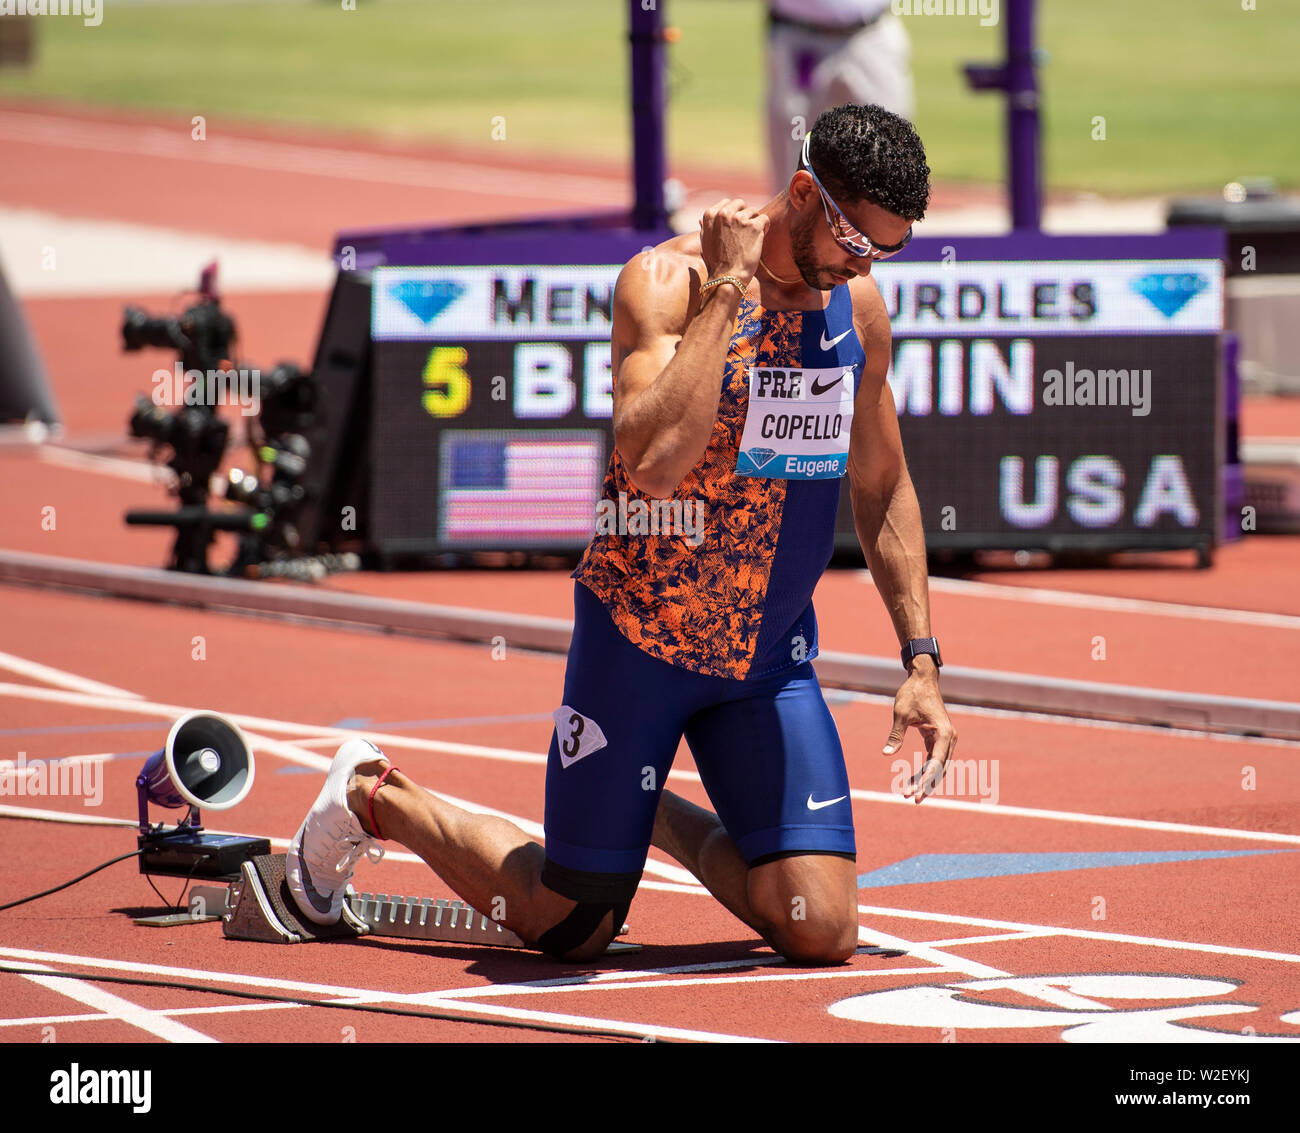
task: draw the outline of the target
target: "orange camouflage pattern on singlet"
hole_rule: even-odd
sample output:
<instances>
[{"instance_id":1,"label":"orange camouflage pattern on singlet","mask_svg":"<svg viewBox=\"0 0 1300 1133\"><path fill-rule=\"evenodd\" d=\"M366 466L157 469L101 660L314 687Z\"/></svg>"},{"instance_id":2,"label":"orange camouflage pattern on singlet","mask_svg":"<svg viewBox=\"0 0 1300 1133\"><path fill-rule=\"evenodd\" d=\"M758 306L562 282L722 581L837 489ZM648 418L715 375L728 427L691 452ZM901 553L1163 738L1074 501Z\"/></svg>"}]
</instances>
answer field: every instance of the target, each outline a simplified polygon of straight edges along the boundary
<instances>
[{"instance_id":1,"label":"orange camouflage pattern on singlet","mask_svg":"<svg viewBox=\"0 0 1300 1133\"><path fill-rule=\"evenodd\" d=\"M799 364L802 311L767 311L744 297L740 305L726 362L717 418L704 456L678 487L672 499L700 501L703 540L695 547L683 533L652 535L596 534L573 575L602 601L621 634L657 659L703 674L744 680L754 659L788 485L786 480L736 475L735 468L748 405L748 375L750 366ZM632 485L619 452L614 449L603 485L602 498L616 503L623 492L628 502L653 499Z\"/></svg>"}]
</instances>

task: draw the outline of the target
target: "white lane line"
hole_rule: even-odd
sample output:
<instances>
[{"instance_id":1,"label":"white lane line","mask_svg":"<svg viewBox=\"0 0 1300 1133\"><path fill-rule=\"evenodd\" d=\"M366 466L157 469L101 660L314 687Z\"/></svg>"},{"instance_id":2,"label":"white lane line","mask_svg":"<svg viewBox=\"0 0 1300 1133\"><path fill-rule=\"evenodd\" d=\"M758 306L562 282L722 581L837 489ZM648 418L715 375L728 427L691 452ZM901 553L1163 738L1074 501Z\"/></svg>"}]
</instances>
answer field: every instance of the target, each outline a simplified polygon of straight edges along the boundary
<instances>
[{"instance_id":1,"label":"white lane line","mask_svg":"<svg viewBox=\"0 0 1300 1133\"><path fill-rule=\"evenodd\" d=\"M138 1005L85 981L62 978L24 975L24 979L103 1012L106 1017L113 1018L170 1042L177 1043L213 1043L217 1040L157 1012ZM39 964L39 968L54 971L44 964Z\"/></svg>"},{"instance_id":2,"label":"white lane line","mask_svg":"<svg viewBox=\"0 0 1300 1133\"><path fill-rule=\"evenodd\" d=\"M421 739L383 733L359 733L355 730L285 721L231 712L223 712L247 732L268 732L291 736L311 736L336 739L340 742L363 735L381 746L388 744L448 754L457 754L515 762L545 764L545 756L508 749ZM97 696L65 691L4 683L0 683L0 696L55 702L73 706L139 714L168 719L196 710L193 706L172 705L154 701ZM302 757L321 758L318 754L304 751Z\"/></svg>"},{"instance_id":3,"label":"white lane line","mask_svg":"<svg viewBox=\"0 0 1300 1133\"><path fill-rule=\"evenodd\" d=\"M926 966L872 970L864 969L823 971L796 971L779 973L719 976L710 976L541 986L529 984L504 984L473 988L457 989L447 992L431 993L427 1004L457 1000L571 992L635 990L646 988L677 988L716 985L749 984L764 982L792 982L899 975L929 975L946 970Z\"/></svg>"},{"instance_id":4,"label":"white lane line","mask_svg":"<svg viewBox=\"0 0 1300 1133\"><path fill-rule=\"evenodd\" d=\"M910 957L931 963L936 969L969 975L972 978L987 978L1010 977L1012 973L966 958L958 957L943 949L887 934L874 925L859 927L859 941L902 950ZM1043 1001L1063 1008L1110 1010L1107 1005L1080 996L1045 982L1035 982L1021 988L1025 993Z\"/></svg>"},{"instance_id":5,"label":"white lane line","mask_svg":"<svg viewBox=\"0 0 1300 1133\"><path fill-rule=\"evenodd\" d=\"M104 1021L114 1021L112 1016L101 1013L86 1015L66 1015L0 1019L0 1027L35 1026L70 1024Z\"/></svg>"},{"instance_id":6,"label":"white lane line","mask_svg":"<svg viewBox=\"0 0 1300 1133\"><path fill-rule=\"evenodd\" d=\"M949 705L949 716L970 716L1040 723L1062 728L1081 728L1132 733L1145 736L1156 735L1167 738L1190 739L1202 743L1226 743L1250 746L1280 747L1295 753L1298 741L1281 737L1259 736L1201 731L1185 727L1056 715L1045 712L974 705ZM833 698L828 696L828 704L832 711L844 704L857 701L893 708L893 696L832 688Z\"/></svg>"},{"instance_id":7,"label":"white lane line","mask_svg":"<svg viewBox=\"0 0 1300 1133\"><path fill-rule=\"evenodd\" d=\"M230 984L239 987L261 989L276 992L298 992L346 998L387 993L362 988L322 984L304 981L172 966L38 950L0 947L0 958L38 963L63 964L84 967L217 984Z\"/></svg>"},{"instance_id":8,"label":"white lane line","mask_svg":"<svg viewBox=\"0 0 1300 1133\"><path fill-rule=\"evenodd\" d=\"M556 1023L621 1032L633 1036L647 1035L712 1042L761 1042L778 1041L745 1036L578 1015L567 1015L455 1000L422 1003L421 994L395 993L379 989L359 989L230 973L226 973L22 949L0 948L0 957L38 963L57 963L148 974L191 981L312 994L346 1002L405 1005L413 1002L434 1009L444 1005L449 1011L493 1017Z\"/></svg>"},{"instance_id":9,"label":"white lane line","mask_svg":"<svg viewBox=\"0 0 1300 1133\"><path fill-rule=\"evenodd\" d=\"M776 954L770 957L663 966L631 970L615 970L607 972L531 980L511 985L465 985L424 993L430 997L445 998L480 995L486 993L495 994L495 986L508 986L516 988L548 990L554 988L577 987L581 988L609 984L633 984L642 980L651 980L673 975L690 975L747 968L754 969L787 966L787 960Z\"/></svg>"},{"instance_id":10,"label":"white lane line","mask_svg":"<svg viewBox=\"0 0 1300 1133\"><path fill-rule=\"evenodd\" d=\"M642 982L627 980L616 983L592 982L549 985L509 984L484 987L458 988L436 993L417 1003L412 999L408 1005L439 1006L468 998L544 994L557 991L634 990L639 987L679 987L714 984L748 983L766 981L797 981L914 974L932 975L944 970L927 967L871 970L833 971L807 971L721 978L673 979L653 979ZM168 1009L156 1013L172 1018L200 1015L235 1014L279 1010L304 1010L308 1005L273 1003L248 1003L219 1006ZM0 1027L58 1025L103 1021L111 1017L101 1014L34 1017L22 1019L0 1019ZM349 1002L362 1003L359 999L329 999L330 1003L346 1006ZM647 1033L640 1024L634 1024L637 1034Z\"/></svg>"},{"instance_id":11,"label":"white lane line","mask_svg":"<svg viewBox=\"0 0 1300 1133\"><path fill-rule=\"evenodd\" d=\"M1290 630L1300 630L1300 616L1238 609L1185 604L1039 588L1002 585L978 581L941 578L931 578L928 585L932 591L963 596L982 597L1033 604L1206 621ZM869 578L869 572L864 571L859 573Z\"/></svg>"},{"instance_id":12,"label":"white lane line","mask_svg":"<svg viewBox=\"0 0 1300 1133\"><path fill-rule=\"evenodd\" d=\"M133 481L155 484L170 488L176 481L175 475L163 466L122 458L110 457L45 443L37 451L38 458L44 462ZM22 294L30 297L30 290L23 289Z\"/></svg>"},{"instance_id":13,"label":"white lane line","mask_svg":"<svg viewBox=\"0 0 1300 1133\"><path fill-rule=\"evenodd\" d=\"M1011 932L959 938L944 938L922 942L925 946L944 947L950 947L983 943L997 943L1018 940L1052 937L1058 934L1055 930L1046 929L1020 932Z\"/></svg>"},{"instance_id":14,"label":"white lane line","mask_svg":"<svg viewBox=\"0 0 1300 1133\"><path fill-rule=\"evenodd\" d=\"M97 825L117 827L138 827L138 820L86 814L79 812L68 812L31 807L0 804L0 817L65 823L83 825Z\"/></svg>"},{"instance_id":15,"label":"white lane line","mask_svg":"<svg viewBox=\"0 0 1300 1133\"><path fill-rule=\"evenodd\" d=\"M659 1038L670 1038L713 1043L774 1043L782 1040L713 1032L595 1017L529 1010L463 1000L424 1004L432 1008L445 1005L450 1009L492 1017L542 1022L619 1031L630 1036L650 1035Z\"/></svg>"},{"instance_id":16,"label":"white lane line","mask_svg":"<svg viewBox=\"0 0 1300 1133\"><path fill-rule=\"evenodd\" d=\"M227 713L239 726L254 749L264 749L291 762L323 771L330 767L331 758L264 735L248 728L254 727L293 735L326 730L341 734L345 738L357 738L358 732L341 729L318 729L313 726ZM138 712L148 715L178 716L193 710L184 706L159 704L141 699L125 702L81 695L0 683L0 694L44 700L54 699L66 703L95 702L90 706ZM430 792L454 805L476 813L490 814L510 821L532 836L542 838L545 830L541 824L529 819L438 792ZM694 886L697 880L687 870L651 859L646 860L646 871L679 885ZM480 757L495 758L502 749L480 748L474 745L452 745L423 740L421 745L438 743L437 749ZM506 752L517 762L545 762L545 757L521 752ZM394 860L423 861L414 855L394 855ZM401 740L405 737L383 737L387 740Z\"/></svg>"},{"instance_id":17,"label":"white lane line","mask_svg":"<svg viewBox=\"0 0 1300 1133\"><path fill-rule=\"evenodd\" d=\"M83 825L96 825L116 827L138 827L138 821L130 819L0 804L0 817ZM643 878L639 887L659 891L697 895L708 895L708 890L698 883L689 884L672 881L659 881ZM418 855L405 851L388 850L383 860L395 863L427 865ZM646 872L659 872L668 878L680 872L677 867L649 858L646 864ZM269 841L274 849L287 849L292 839L271 837ZM206 827L212 833L262 837L265 835L251 835L245 831L236 831Z\"/></svg>"},{"instance_id":18,"label":"white lane line","mask_svg":"<svg viewBox=\"0 0 1300 1133\"><path fill-rule=\"evenodd\" d=\"M937 948L888 934L874 926L859 925L858 943L875 945L884 948L901 950L913 958L927 962L937 967L947 969L976 978L1004 976L1008 973L973 960L952 956Z\"/></svg>"},{"instance_id":19,"label":"white lane line","mask_svg":"<svg viewBox=\"0 0 1300 1133\"><path fill-rule=\"evenodd\" d=\"M970 802L931 796L924 804L934 809L951 809L991 815L1023 817L1134 829L1300 845L1300 834L1256 831L1037 808ZM146 701L89 696L73 692L0 683L0 696L49 701L161 717L182 715L193 708ZM545 763L545 757L527 752L390 735L377 736L367 732L366 737L378 743L473 757L539 764ZM359 736L355 730L332 728L226 712L242 728L295 736L337 736L341 741ZM854 800L915 806L913 802L891 792L852 789ZM325 757L302 749L293 760L314 766ZM670 773L683 781L700 782L698 773L684 770Z\"/></svg>"},{"instance_id":20,"label":"white lane line","mask_svg":"<svg viewBox=\"0 0 1300 1133\"><path fill-rule=\"evenodd\" d=\"M42 767L47 771L53 782L57 778L59 766L72 766L111 762L116 759L118 753L106 752L63 757L49 756L37 756L28 760L23 752L25 761L21 767L15 759L0 759L0 774L27 777L35 775ZM18 793L11 789L7 793Z\"/></svg>"},{"instance_id":21,"label":"white lane line","mask_svg":"<svg viewBox=\"0 0 1300 1133\"><path fill-rule=\"evenodd\" d=\"M609 201L612 195L630 193L628 177L553 173L532 169L513 169L452 159L428 159L364 153L350 150L216 135L197 147L186 130L133 126L109 122L80 123L53 116L21 112L0 112L0 139L49 147L167 158L367 183L392 184L463 191L467 184L474 185L476 193L517 197L522 179L526 180L530 197L589 204Z\"/></svg>"},{"instance_id":22,"label":"white lane line","mask_svg":"<svg viewBox=\"0 0 1300 1133\"><path fill-rule=\"evenodd\" d=\"M4 652L0 652L0 668L64 689L87 694L121 698L140 699L138 694Z\"/></svg>"},{"instance_id":23,"label":"white lane line","mask_svg":"<svg viewBox=\"0 0 1300 1133\"><path fill-rule=\"evenodd\" d=\"M1040 931L1047 935L1066 936L1081 939L1146 946L1293 963L1300 963L1300 955L1236 947L1070 928L937 913L888 907L858 905L858 912L864 916L881 917L955 924L995 929Z\"/></svg>"},{"instance_id":24,"label":"white lane line","mask_svg":"<svg viewBox=\"0 0 1300 1133\"><path fill-rule=\"evenodd\" d=\"M929 796L921 806L999 816L1030 818L1140 830L1145 830L1300 845L1300 834L1290 834L1268 831L1255 831L1074 812L967 801ZM915 802L899 794L852 788L851 795L854 800L917 806Z\"/></svg>"},{"instance_id":25,"label":"white lane line","mask_svg":"<svg viewBox=\"0 0 1300 1133\"><path fill-rule=\"evenodd\" d=\"M262 750L296 764L325 772L332 762L332 757L327 757L294 744L274 739L256 732L249 731L240 727L254 752Z\"/></svg>"},{"instance_id":26,"label":"white lane line","mask_svg":"<svg viewBox=\"0 0 1300 1133\"><path fill-rule=\"evenodd\" d=\"M672 975L722 971L740 968L755 968L784 967L787 963L784 957L775 954L767 957L661 966L653 968L630 970L620 970L574 977L561 977L547 980L525 981L530 986L558 985L573 983L600 983L626 980L630 981Z\"/></svg>"},{"instance_id":27,"label":"white lane line","mask_svg":"<svg viewBox=\"0 0 1300 1133\"><path fill-rule=\"evenodd\" d=\"M251 1003L246 1002L223 1006L178 1008L155 1011L158 1015L175 1018L193 1015L249 1013L279 1010L304 1010L304 1005L280 1003ZM112 1017L101 1013L92 1015L72 1015L0 1019L0 1027L35 1026L56 1026L93 1022L112 1021Z\"/></svg>"},{"instance_id":28,"label":"white lane line","mask_svg":"<svg viewBox=\"0 0 1300 1133\"><path fill-rule=\"evenodd\" d=\"M138 826L138 821L122 818L88 815L75 812L66 812L30 807L0 804L0 817L83 825L96 825L122 828ZM689 884L673 880L659 881L643 878L639 887L660 891L698 895L707 895L709 891L697 883ZM682 873L692 876L677 867L649 858L645 870L671 879ZM411 852L388 850L383 860L395 863L427 865L422 858ZM286 850L291 842L291 838L269 837L269 841L273 849ZM266 835L251 835L245 831L235 831L206 827L210 833L262 837ZM511 817L501 812L491 812L506 817Z\"/></svg>"}]
</instances>

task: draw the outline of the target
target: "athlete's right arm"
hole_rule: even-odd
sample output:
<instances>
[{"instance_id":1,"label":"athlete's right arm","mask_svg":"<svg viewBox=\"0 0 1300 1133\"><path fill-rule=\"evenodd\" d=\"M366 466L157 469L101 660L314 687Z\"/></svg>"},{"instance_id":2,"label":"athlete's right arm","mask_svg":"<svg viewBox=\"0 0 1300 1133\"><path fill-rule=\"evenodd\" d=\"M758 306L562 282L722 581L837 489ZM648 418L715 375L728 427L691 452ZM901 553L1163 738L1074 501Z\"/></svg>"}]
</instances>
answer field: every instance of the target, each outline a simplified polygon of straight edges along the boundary
<instances>
[{"instance_id":1,"label":"athlete's right arm","mask_svg":"<svg viewBox=\"0 0 1300 1133\"><path fill-rule=\"evenodd\" d=\"M656 499L670 496L703 456L711 437L720 399L722 379L741 292L731 284L718 285L700 297L701 274L688 255L655 250L638 255L622 270L613 296L612 361L614 371L613 416L615 444L635 487ZM747 286L753 275L769 218L731 199L709 209L702 223L701 243L706 270L714 277L730 273Z\"/></svg>"}]
</instances>

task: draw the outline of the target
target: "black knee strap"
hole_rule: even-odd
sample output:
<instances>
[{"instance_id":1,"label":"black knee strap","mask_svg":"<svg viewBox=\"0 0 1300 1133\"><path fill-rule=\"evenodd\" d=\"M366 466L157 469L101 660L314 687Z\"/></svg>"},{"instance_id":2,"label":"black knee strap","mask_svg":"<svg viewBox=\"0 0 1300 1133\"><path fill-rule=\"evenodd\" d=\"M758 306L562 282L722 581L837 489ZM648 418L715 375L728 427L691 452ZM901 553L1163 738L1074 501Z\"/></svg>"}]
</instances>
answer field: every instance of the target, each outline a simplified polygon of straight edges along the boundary
<instances>
[{"instance_id":1,"label":"black knee strap","mask_svg":"<svg viewBox=\"0 0 1300 1133\"><path fill-rule=\"evenodd\" d=\"M565 918L541 936L537 942L537 947L543 952L557 959L564 959L567 955L587 942L597 930L606 915L613 911L612 932L615 936L620 930L630 906L630 901L621 904L594 902L580 902Z\"/></svg>"}]
</instances>

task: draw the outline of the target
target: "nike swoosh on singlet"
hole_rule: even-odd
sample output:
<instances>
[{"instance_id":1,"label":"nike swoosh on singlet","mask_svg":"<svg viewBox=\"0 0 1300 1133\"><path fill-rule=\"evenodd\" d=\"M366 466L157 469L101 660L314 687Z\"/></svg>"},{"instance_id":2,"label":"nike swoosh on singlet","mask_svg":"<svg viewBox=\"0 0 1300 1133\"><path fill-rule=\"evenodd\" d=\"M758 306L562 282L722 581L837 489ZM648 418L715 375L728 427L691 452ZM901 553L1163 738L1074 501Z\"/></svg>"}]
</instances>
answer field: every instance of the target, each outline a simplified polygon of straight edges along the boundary
<instances>
[{"instance_id":1,"label":"nike swoosh on singlet","mask_svg":"<svg viewBox=\"0 0 1300 1133\"><path fill-rule=\"evenodd\" d=\"M811 384L810 389L812 396L818 396L830 389L843 380L845 374L841 373L835 380L830 382L825 385L820 385L820 379L815 378Z\"/></svg>"},{"instance_id":2,"label":"nike swoosh on singlet","mask_svg":"<svg viewBox=\"0 0 1300 1133\"><path fill-rule=\"evenodd\" d=\"M822 333L820 343L821 350L825 351L829 351L839 342L853 332L852 327L834 338L828 341L825 330Z\"/></svg>"},{"instance_id":3,"label":"nike swoosh on singlet","mask_svg":"<svg viewBox=\"0 0 1300 1133\"><path fill-rule=\"evenodd\" d=\"M819 810L844 800L848 796L841 796L837 798L820 802L815 802L811 793L807 800L807 808L811 811Z\"/></svg>"}]
</instances>

